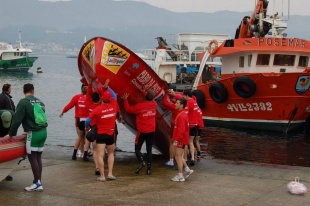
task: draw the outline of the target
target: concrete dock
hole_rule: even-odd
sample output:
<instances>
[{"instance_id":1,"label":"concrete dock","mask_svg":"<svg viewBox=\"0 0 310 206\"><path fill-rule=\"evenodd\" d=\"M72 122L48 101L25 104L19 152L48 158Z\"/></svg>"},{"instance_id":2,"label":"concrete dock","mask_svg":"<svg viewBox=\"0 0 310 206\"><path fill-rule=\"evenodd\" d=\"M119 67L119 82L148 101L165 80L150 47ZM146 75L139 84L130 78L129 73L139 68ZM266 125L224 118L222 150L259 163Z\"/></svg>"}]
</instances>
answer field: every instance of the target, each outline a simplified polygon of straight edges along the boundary
<instances>
[{"instance_id":1,"label":"concrete dock","mask_svg":"<svg viewBox=\"0 0 310 206\"><path fill-rule=\"evenodd\" d=\"M192 206L207 205L220 205L279 206L301 206L310 205L310 193L303 195L291 195L287 189L287 184L296 177L310 189L310 168L289 166L270 165L255 163L236 162L213 159L206 155L193 167L194 173L184 182L174 182L170 180L177 172L176 168L169 168L163 165L166 159L159 155L155 155L151 176L146 175L145 167L138 176L134 172L138 165L134 153L116 152L114 171L117 180L113 181L101 182L96 181L94 162L85 162L80 159L72 162L71 157L72 148L47 146L43 154L43 164L44 164L42 181L44 186L44 192L24 192L24 187L29 186L33 178L28 160L17 167L11 174L15 180L11 181L3 180L0 184L0 201L2 206L19 205L51 205L55 206L60 205L78 206L83 205L146 205L150 206L165 205L188 205Z\"/></svg>"}]
</instances>

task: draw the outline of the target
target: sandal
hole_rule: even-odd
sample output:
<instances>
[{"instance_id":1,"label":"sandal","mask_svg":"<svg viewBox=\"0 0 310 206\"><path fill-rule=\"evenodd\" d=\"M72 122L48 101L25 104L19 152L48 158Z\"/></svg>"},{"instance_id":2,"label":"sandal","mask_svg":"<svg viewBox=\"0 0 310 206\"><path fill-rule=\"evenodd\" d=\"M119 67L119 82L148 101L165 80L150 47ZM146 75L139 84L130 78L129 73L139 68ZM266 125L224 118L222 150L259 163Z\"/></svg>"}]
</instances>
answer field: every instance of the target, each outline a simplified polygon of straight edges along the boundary
<instances>
[{"instance_id":1,"label":"sandal","mask_svg":"<svg viewBox=\"0 0 310 206\"><path fill-rule=\"evenodd\" d=\"M105 182L107 180L105 179L100 179L100 178L99 176L96 180L101 182Z\"/></svg>"},{"instance_id":2,"label":"sandal","mask_svg":"<svg viewBox=\"0 0 310 206\"><path fill-rule=\"evenodd\" d=\"M105 178L109 181L116 180L116 177L114 176L109 177Z\"/></svg>"}]
</instances>

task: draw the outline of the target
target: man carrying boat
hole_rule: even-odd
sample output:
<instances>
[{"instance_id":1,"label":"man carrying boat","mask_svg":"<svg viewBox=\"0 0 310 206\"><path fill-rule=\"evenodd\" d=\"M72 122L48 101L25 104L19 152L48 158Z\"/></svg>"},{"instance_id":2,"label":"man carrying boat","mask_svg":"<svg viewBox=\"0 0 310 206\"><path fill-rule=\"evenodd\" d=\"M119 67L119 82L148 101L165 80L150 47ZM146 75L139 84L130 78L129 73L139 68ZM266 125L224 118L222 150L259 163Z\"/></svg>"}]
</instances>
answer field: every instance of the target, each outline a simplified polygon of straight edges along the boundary
<instances>
[{"instance_id":1,"label":"man carrying boat","mask_svg":"<svg viewBox=\"0 0 310 206\"><path fill-rule=\"evenodd\" d=\"M21 123L24 129L27 134L26 149L33 174L34 178L33 183L31 186L25 188L26 191L43 191L43 186L41 182L42 172L42 154L47 136L47 131L46 129L47 125L46 118L44 122L38 122L35 114L35 110L36 104L44 111L45 106L43 102L39 99L34 96L34 85L28 83L23 86L23 90L25 98L21 99L18 104L15 113L13 117L12 124L9 133L6 137L9 138L16 135Z\"/></svg>"},{"instance_id":2,"label":"man carrying boat","mask_svg":"<svg viewBox=\"0 0 310 206\"><path fill-rule=\"evenodd\" d=\"M10 96L11 90L11 85L7 83L5 84L4 84L2 88L2 92L0 95L0 110L10 110L8 111L4 111L0 113L2 122L2 124L0 124L0 137L7 135L10 128L12 116L15 111L15 107L11 94ZM11 181L13 180L12 176L8 175L6 178L7 181Z\"/></svg>"},{"instance_id":3,"label":"man carrying boat","mask_svg":"<svg viewBox=\"0 0 310 206\"><path fill-rule=\"evenodd\" d=\"M184 182L187 177L189 177L189 175L193 173L193 170L190 170L184 158L184 150L187 145L189 141L189 125L188 116L186 113L185 109L187 102L184 98L181 99L176 101L175 106L175 107L178 111L178 113L175 119L172 139L175 153L175 157L178 168L178 174L170 180L176 182ZM184 169L184 175L183 172L183 167Z\"/></svg>"},{"instance_id":4,"label":"man carrying boat","mask_svg":"<svg viewBox=\"0 0 310 206\"><path fill-rule=\"evenodd\" d=\"M145 140L146 144L147 156L147 175L151 175L152 150L152 145L155 132L155 128L156 124L155 122L156 110L157 104L154 99L155 94L153 90L149 90L146 95L144 102L140 102L132 106L129 104L127 99L129 95L129 93L124 94L122 98L124 99L124 107L126 112L131 113L136 115L136 124L138 132L137 132L135 140L135 153L137 158L140 164L136 171L137 175L145 165L141 152L142 146Z\"/></svg>"}]
</instances>

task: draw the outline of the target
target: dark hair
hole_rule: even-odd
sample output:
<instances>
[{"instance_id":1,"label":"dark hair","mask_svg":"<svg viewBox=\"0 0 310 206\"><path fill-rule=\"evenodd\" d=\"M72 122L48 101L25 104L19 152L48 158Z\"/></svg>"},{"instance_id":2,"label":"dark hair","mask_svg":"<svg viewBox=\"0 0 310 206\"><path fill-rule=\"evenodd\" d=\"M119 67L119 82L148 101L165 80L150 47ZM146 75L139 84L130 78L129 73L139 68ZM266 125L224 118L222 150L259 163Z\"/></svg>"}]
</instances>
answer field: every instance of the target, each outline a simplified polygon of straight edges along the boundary
<instances>
[{"instance_id":1,"label":"dark hair","mask_svg":"<svg viewBox=\"0 0 310 206\"><path fill-rule=\"evenodd\" d=\"M84 96L87 92L87 86L83 86L85 87L81 87L83 88L81 89Z\"/></svg>"},{"instance_id":2,"label":"dark hair","mask_svg":"<svg viewBox=\"0 0 310 206\"><path fill-rule=\"evenodd\" d=\"M182 98L178 100L176 100L180 102L181 105L182 103L184 109L187 105L187 100L183 98Z\"/></svg>"},{"instance_id":3,"label":"dark hair","mask_svg":"<svg viewBox=\"0 0 310 206\"><path fill-rule=\"evenodd\" d=\"M93 92L91 96L92 100L94 103L99 102L100 98L100 96L98 92Z\"/></svg>"},{"instance_id":4,"label":"dark hair","mask_svg":"<svg viewBox=\"0 0 310 206\"><path fill-rule=\"evenodd\" d=\"M34 87L33 84L27 83L28 84L24 84L23 88L23 92L26 93L28 93L32 91L33 89L34 91Z\"/></svg>"},{"instance_id":5,"label":"dark hair","mask_svg":"<svg viewBox=\"0 0 310 206\"><path fill-rule=\"evenodd\" d=\"M11 86L10 84L4 84L2 88L3 93L4 92L7 92Z\"/></svg>"},{"instance_id":6,"label":"dark hair","mask_svg":"<svg viewBox=\"0 0 310 206\"><path fill-rule=\"evenodd\" d=\"M183 93L183 95L187 96L192 97L192 93L190 89L185 89Z\"/></svg>"},{"instance_id":7,"label":"dark hair","mask_svg":"<svg viewBox=\"0 0 310 206\"><path fill-rule=\"evenodd\" d=\"M85 85L86 87L87 85L83 83L81 86L81 91Z\"/></svg>"},{"instance_id":8,"label":"dark hair","mask_svg":"<svg viewBox=\"0 0 310 206\"><path fill-rule=\"evenodd\" d=\"M152 101L155 95L154 91L153 90L149 90L146 95L146 100L148 101Z\"/></svg>"}]
</instances>

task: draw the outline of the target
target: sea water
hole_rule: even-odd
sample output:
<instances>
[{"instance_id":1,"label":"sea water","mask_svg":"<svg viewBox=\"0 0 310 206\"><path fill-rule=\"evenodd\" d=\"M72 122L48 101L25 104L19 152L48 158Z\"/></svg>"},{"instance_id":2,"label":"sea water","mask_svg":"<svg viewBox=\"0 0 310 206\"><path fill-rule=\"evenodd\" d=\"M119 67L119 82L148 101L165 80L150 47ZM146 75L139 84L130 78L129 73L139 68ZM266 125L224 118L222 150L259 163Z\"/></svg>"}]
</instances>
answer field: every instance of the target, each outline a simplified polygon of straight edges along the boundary
<instances>
[{"instance_id":1,"label":"sea water","mask_svg":"<svg viewBox=\"0 0 310 206\"><path fill-rule=\"evenodd\" d=\"M3 84L8 83L12 85L12 90L11 94L16 105L20 99L24 97L23 88L24 83L30 83L34 84L35 90L35 96L42 100L46 106L46 112L48 120L48 137L46 144L58 146L72 147L77 136L74 124L74 108L64 114L61 119L59 116L63 108L71 99L76 94L80 93L81 81L80 83L81 76L78 69L76 58L68 58L61 56L50 55L46 56L40 55L38 59L28 73L0 73L0 85L2 89ZM285 165L310 166L310 131L308 126L288 135L275 133L267 133L263 131L250 131L231 129L216 127L206 127L201 138L202 153L210 158L233 160L237 162L244 161ZM133 152L135 135L128 130L122 123L118 124L119 132L117 146L125 152ZM41 67L44 73L36 73L37 67ZM21 126L19 132L23 131ZM141 149L145 152L145 147ZM156 149L154 153L159 153Z\"/></svg>"}]
</instances>

